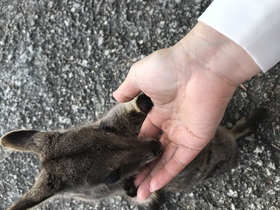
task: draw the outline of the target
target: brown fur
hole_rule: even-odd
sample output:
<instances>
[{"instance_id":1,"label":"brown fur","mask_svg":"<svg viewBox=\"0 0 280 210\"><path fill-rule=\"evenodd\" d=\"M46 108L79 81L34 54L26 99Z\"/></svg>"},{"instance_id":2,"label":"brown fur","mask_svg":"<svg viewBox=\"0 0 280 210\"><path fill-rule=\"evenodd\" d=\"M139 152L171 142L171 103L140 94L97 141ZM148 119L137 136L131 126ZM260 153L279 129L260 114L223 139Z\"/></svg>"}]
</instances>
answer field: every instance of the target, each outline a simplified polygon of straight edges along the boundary
<instances>
[{"instance_id":1,"label":"brown fur","mask_svg":"<svg viewBox=\"0 0 280 210\"><path fill-rule=\"evenodd\" d=\"M153 105L150 99L144 95L140 95L137 100L124 104L119 104L109 111L107 115L93 124L72 129L62 132L57 131L43 132L32 130L20 130L11 132L5 135L0 139L3 146L16 150L37 153L40 157L42 168L37 180L31 189L9 209L12 210L21 210L30 208L55 195L65 195L89 201L108 197L116 194L135 198L137 189L134 187L133 178L140 168L157 157L161 152L161 145L159 141L148 139L141 139L137 138L138 133L147 113ZM186 190L197 184L207 178L216 174L220 174L233 168L237 162L237 151L236 138L248 132L252 126L252 122L244 120L238 123L231 130L221 127L219 127L214 138L206 148L170 183L165 188L166 190L177 191ZM149 199L150 209L158 209L158 203ZM259 118L255 114L253 118Z\"/></svg>"}]
</instances>

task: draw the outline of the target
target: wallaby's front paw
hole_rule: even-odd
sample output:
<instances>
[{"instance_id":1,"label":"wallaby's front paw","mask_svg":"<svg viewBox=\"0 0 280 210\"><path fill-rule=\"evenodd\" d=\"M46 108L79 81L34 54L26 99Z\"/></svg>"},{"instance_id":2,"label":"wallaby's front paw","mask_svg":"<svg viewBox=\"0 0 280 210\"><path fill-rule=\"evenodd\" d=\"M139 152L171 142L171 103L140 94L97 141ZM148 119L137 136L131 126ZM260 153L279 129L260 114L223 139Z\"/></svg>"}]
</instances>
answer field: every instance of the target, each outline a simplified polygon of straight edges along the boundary
<instances>
[{"instance_id":1,"label":"wallaby's front paw","mask_svg":"<svg viewBox=\"0 0 280 210\"><path fill-rule=\"evenodd\" d=\"M140 94L137 98L136 103L138 107L142 112L147 114L152 108L153 107L153 103L150 98L151 97L149 97L143 93L144 94Z\"/></svg>"},{"instance_id":2,"label":"wallaby's front paw","mask_svg":"<svg viewBox=\"0 0 280 210\"><path fill-rule=\"evenodd\" d=\"M125 190L127 195L131 197L136 197L137 195L137 189L134 184L135 177L133 177L135 176L131 177L125 181L124 186L124 190Z\"/></svg>"}]
</instances>

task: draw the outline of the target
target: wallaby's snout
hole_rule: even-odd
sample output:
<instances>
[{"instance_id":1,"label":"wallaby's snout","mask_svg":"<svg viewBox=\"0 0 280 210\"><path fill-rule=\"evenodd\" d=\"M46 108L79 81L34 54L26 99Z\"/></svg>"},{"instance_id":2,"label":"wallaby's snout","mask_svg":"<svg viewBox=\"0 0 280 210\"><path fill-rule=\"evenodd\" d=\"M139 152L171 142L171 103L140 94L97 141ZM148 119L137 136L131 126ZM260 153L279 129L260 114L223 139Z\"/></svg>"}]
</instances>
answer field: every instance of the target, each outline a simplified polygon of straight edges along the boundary
<instances>
[{"instance_id":1,"label":"wallaby's snout","mask_svg":"<svg viewBox=\"0 0 280 210\"><path fill-rule=\"evenodd\" d=\"M152 150L155 156L157 156L161 154L162 152L162 146L160 142L161 141L155 140L151 140L150 142Z\"/></svg>"}]
</instances>

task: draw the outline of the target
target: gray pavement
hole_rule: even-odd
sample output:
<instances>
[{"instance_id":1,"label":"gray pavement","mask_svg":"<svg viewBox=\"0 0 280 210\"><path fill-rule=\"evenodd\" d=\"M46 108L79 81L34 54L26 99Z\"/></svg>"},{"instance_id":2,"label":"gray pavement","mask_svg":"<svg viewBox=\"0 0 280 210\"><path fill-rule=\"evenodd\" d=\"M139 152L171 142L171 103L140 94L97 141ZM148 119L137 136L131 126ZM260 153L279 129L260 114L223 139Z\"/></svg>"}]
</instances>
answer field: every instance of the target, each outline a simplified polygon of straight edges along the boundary
<instances>
[{"instance_id":1,"label":"gray pavement","mask_svg":"<svg viewBox=\"0 0 280 210\"><path fill-rule=\"evenodd\" d=\"M141 0L93 0L89 1L61 0L0 0L0 135L14 129L24 128L44 130L69 128L98 118L116 103L112 97L112 93L124 79L132 63L158 49L173 45L193 27L197 18L211 1L204 0L155 0L151 1ZM258 106L265 106L268 110L267 117L254 134L239 140L240 154L238 167L230 172L210 180L188 192L182 193L166 193L166 201L161 209L256 209L280 210L280 174L279 170L280 152L280 98L279 63L265 75L261 74L244 84L247 91L239 88L228 106L223 123L230 127L241 115L248 113ZM23 154L0 149L0 209L5 209L31 187L40 168L37 157L31 154ZM92 204L65 198L57 198L48 200L34 209L138 209L120 197Z\"/></svg>"}]
</instances>

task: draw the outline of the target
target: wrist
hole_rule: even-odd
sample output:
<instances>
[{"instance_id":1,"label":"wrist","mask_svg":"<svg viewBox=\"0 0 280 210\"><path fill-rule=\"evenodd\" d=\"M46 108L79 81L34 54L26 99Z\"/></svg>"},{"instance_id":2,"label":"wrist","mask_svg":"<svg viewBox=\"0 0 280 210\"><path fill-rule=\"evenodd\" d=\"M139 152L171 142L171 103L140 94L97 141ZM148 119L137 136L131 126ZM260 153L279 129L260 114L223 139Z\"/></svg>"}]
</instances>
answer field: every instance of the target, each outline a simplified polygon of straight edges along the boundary
<instances>
[{"instance_id":1,"label":"wrist","mask_svg":"<svg viewBox=\"0 0 280 210\"><path fill-rule=\"evenodd\" d=\"M173 47L177 48L178 47L182 49L187 58L192 58L188 60L188 64L191 62L195 62L196 66L200 66L202 71L208 71L213 73L219 76L229 84L235 86L237 86L252 77L261 72L261 70L259 67L247 52L240 46L228 38L212 28L201 22L197 22L199 23L181 40Z\"/></svg>"}]
</instances>

